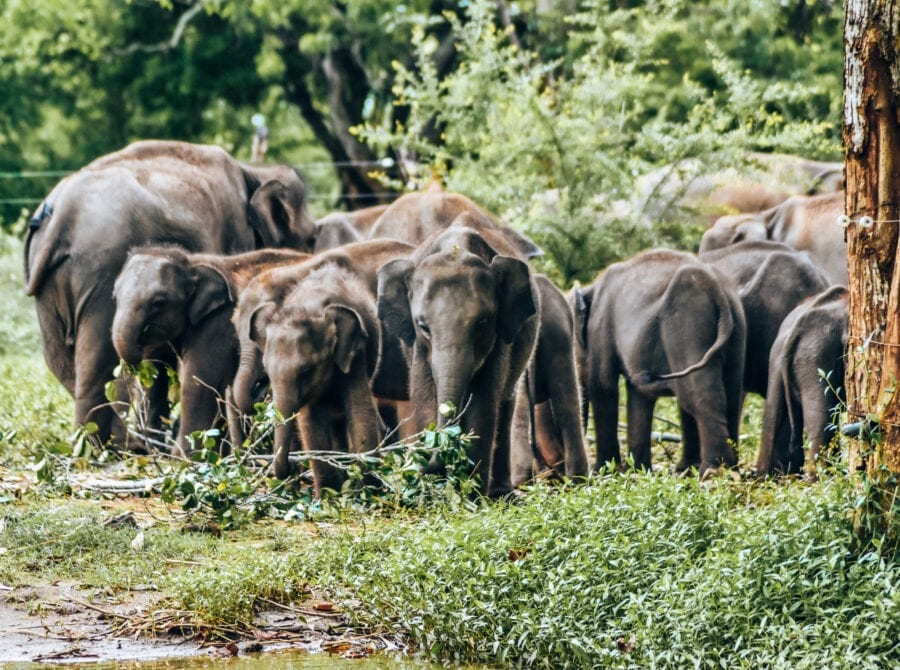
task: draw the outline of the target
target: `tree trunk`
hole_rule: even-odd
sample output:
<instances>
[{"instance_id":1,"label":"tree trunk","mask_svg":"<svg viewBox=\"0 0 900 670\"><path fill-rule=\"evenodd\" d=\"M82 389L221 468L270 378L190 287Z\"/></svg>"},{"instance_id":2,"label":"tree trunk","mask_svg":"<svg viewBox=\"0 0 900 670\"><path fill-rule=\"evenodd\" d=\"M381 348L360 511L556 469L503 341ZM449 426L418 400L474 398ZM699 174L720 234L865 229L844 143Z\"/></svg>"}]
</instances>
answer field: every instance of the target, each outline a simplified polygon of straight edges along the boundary
<instances>
[{"instance_id":1,"label":"tree trunk","mask_svg":"<svg viewBox=\"0 0 900 670\"><path fill-rule=\"evenodd\" d=\"M847 230L850 284L850 336L846 382L849 413L858 420L869 418L878 424L880 435L866 465L871 475L886 470L900 473L900 394L893 392L900 377L900 266L897 262L900 209L900 178L895 161L900 156L900 0L850 0L846 3L845 42L845 80L843 136L846 176L846 213L850 220Z\"/></svg>"}]
</instances>

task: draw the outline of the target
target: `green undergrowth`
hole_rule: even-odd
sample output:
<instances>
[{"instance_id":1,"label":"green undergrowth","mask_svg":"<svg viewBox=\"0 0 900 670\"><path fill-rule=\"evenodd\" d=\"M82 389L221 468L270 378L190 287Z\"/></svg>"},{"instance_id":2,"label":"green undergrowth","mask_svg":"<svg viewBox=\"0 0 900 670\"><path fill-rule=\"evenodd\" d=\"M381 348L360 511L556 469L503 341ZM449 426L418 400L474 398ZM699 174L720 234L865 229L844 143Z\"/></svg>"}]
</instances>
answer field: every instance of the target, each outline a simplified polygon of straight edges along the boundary
<instances>
[{"instance_id":1,"label":"green undergrowth","mask_svg":"<svg viewBox=\"0 0 900 670\"><path fill-rule=\"evenodd\" d=\"M257 598L289 598L309 584L325 589L363 624L401 631L432 659L550 667L891 667L900 662L896 623L900 614L900 566L896 557L854 548L849 515L853 489L842 477L814 485L735 482L727 478L707 482L647 474L608 477L568 490L538 487L519 505L491 504L475 512L448 514L439 511L366 528L358 524L321 530L321 536L281 551L255 552L239 563L177 573L172 582L182 605L214 620L248 616Z\"/></svg>"}]
</instances>

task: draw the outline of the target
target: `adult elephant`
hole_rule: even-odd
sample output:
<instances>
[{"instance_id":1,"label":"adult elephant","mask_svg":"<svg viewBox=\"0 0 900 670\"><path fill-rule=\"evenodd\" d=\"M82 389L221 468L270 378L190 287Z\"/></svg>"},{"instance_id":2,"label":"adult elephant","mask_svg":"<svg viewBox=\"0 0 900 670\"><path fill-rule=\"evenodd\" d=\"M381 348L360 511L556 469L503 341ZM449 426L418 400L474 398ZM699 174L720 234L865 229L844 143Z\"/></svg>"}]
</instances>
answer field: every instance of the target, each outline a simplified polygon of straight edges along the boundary
<instances>
[{"instance_id":1,"label":"adult elephant","mask_svg":"<svg viewBox=\"0 0 900 670\"><path fill-rule=\"evenodd\" d=\"M489 231L489 235L496 232L504 237L517 256L527 259L543 254L542 250L525 236L514 229L501 224L490 214L464 195L432 187L423 191L403 195L383 211L369 233L369 239L386 238L396 239L418 246L431 236L449 227L462 215L466 215L466 225L479 232Z\"/></svg>"},{"instance_id":2,"label":"adult elephant","mask_svg":"<svg viewBox=\"0 0 900 670\"><path fill-rule=\"evenodd\" d=\"M540 295L526 261L516 257L518 251L500 231L478 230L455 224L444 231L438 231L421 245L412 258L392 261L378 271L378 314L386 333L399 337L411 351L410 393L416 427L421 430L436 421L443 426L449 419L438 412L439 403L450 402L460 411L460 426L476 435L469 454L479 478L482 492L495 498L511 492L510 451L515 389L534 349L539 325ZM440 473L443 467L433 458L426 471ZM470 219L464 214L459 224Z\"/></svg>"},{"instance_id":3,"label":"adult elephant","mask_svg":"<svg viewBox=\"0 0 900 670\"><path fill-rule=\"evenodd\" d=\"M723 216L702 236L700 247L700 253L717 249L746 240L774 240L808 253L813 260L825 273L831 284L847 285L848 280L847 249L843 230L836 221L844 210L844 192L840 192L812 196L794 196L777 206L757 214Z\"/></svg>"},{"instance_id":4,"label":"adult elephant","mask_svg":"<svg viewBox=\"0 0 900 670\"><path fill-rule=\"evenodd\" d=\"M782 322L795 307L805 300L824 291L830 284L822 271L807 255L781 243L763 240L759 241L746 241L720 249L700 254L699 259L712 265L735 282L745 315L747 327L747 345L744 368L744 391L766 396L770 353Z\"/></svg>"},{"instance_id":5,"label":"adult elephant","mask_svg":"<svg viewBox=\"0 0 900 670\"><path fill-rule=\"evenodd\" d=\"M834 417L843 398L844 356L848 339L848 290L842 286L833 286L826 291L806 301L793 310L783 322L772 350L769 372L769 386L763 420L763 434L757 461L757 474L764 475L775 472L790 473L801 471L806 460L808 475L815 476L820 450L830 445L836 434L836 421ZM803 445L804 427L808 435L811 446L809 458L805 459Z\"/></svg>"},{"instance_id":6,"label":"adult elephant","mask_svg":"<svg viewBox=\"0 0 900 670\"><path fill-rule=\"evenodd\" d=\"M657 249L609 266L592 286L576 293L576 332L584 351L586 391L594 412L598 464L621 460L617 435L618 419L619 376L626 378L628 429L628 444L636 467L651 467L650 441L653 411L657 397L675 394L681 415L684 451L678 470L699 466L700 474L719 465L734 466L737 461L733 445L737 445L746 332L743 310L733 285L715 269L689 254Z\"/></svg>"},{"instance_id":7,"label":"adult elephant","mask_svg":"<svg viewBox=\"0 0 900 670\"><path fill-rule=\"evenodd\" d=\"M180 360L181 396L181 414L175 448L186 456L191 450L190 435L195 431L216 427L224 415L220 406L233 379L238 364L238 343L231 317L239 292L253 276L273 267L305 260L310 255L290 250L258 250L230 256L188 253L175 246L138 247L132 251L116 281L114 289L116 309L112 327L112 338L117 354L128 364L137 364L165 345L172 347Z\"/></svg>"},{"instance_id":8,"label":"adult elephant","mask_svg":"<svg viewBox=\"0 0 900 670\"><path fill-rule=\"evenodd\" d=\"M30 221L24 248L26 294L35 296L46 364L75 398L75 424L96 423L98 440L105 442L114 433L116 443L125 444L124 426L105 399L104 389L118 360L110 335L114 312L113 285L131 247L153 244L177 244L192 252L231 254L263 247L311 248L315 227L307 211L304 185L291 167L253 167L241 164L220 148L172 141L142 141L102 157L57 184ZM157 407L164 402L163 375L156 387Z\"/></svg>"}]
</instances>

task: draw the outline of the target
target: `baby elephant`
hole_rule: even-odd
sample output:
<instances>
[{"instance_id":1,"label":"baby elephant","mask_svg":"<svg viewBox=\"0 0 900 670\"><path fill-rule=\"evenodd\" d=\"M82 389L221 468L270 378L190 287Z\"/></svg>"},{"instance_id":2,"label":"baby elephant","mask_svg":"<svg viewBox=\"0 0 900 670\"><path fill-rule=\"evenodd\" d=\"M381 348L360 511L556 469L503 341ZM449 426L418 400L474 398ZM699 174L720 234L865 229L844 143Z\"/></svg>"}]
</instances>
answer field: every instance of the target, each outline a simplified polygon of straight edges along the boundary
<instances>
[{"instance_id":1,"label":"baby elephant","mask_svg":"<svg viewBox=\"0 0 900 670\"><path fill-rule=\"evenodd\" d=\"M258 250L232 256L190 254L175 246L141 247L131 253L115 283L114 293L116 308L112 329L112 339L118 355L128 364L138 364L161 345L170 344L180 358L181 398L181 418L176 447L184 455L190 452L189 434L213 427L221 417L219 404L234 376L238 361L238 345L235 331L230 319L238 291L254 275L266 269L308 258L308 254L285 250Z\"/></svg>"},{"instance_id":2,"label":"baby elephant","mask_svg":"<svg viewBox=\"0 0 900 670\"><path fill-rule=\"evenodd\" d=\"M769 385L764 414L763 434L757 465L758 474L798 472L804 466L803 429L807 431L811 447L807 467L808 474L814 477L820 449L830 444L836 433L834 418L839 404L843 400L844 356L848 335L848 290L841 286L835 286L797 306L784 320L772 349L769 370ZM826 379L822 379L819 370L826 372Z\"/></svg>"},{"instance_id":3,"label":"baby elephant","mask_svg":"<svg viewBox=\"0 0 900 670\"><path fill-rule=\"evenodd\" d=\"M619 376L626 376L628 442L636 467L649 468L651 464L650 442L653 411L657 397L675 394L680 409L684 450L680 471L698 465L701 474L720 465L733 466L737 462L734 447L737 443L746 330L744 314L734 286L719 271L689 254L658 249L609 266L593 285L575 294L576 312L575 329L583 354L585 390L594 412L598 464L621 460L617 435Z\"/></svg>"},{"instance_id":4,"label":"baby elephant","mask_svg":"<svg viewBox=\"0 0 900 670\"><path fill-rule=\"evenodd\" d=\"M287 421L276 428L275 473L283 477L289 469L288 454L295 440L290 431L298 430L304 448L311 451L361 452L375 448L379 441L379 421L370 383L378 358L380 336L374 297L358 276L332 263L310 272L279 302L266 302L258 306L250 317L250 336L262 353L263 366L271 382L274 405ZM340 471L317 459L312 465L316 495L325 487L340 489Z\"/></svg>"}]
</instances>

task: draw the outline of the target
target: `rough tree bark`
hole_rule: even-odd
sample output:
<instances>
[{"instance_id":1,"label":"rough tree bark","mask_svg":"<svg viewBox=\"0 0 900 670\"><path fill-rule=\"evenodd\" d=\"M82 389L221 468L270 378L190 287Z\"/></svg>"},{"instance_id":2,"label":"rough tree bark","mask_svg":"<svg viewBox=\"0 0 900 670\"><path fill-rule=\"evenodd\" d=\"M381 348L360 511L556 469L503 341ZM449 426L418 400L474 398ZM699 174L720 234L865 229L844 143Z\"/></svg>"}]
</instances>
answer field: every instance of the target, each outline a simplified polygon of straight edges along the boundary
<instances>
[{"instance_id":1,"label":"rough tree bark","mask_svg":"<svg viewBox=\"0 0 900 670\"><path fill-rule=\"evenodd\" d=\"M872 472L884 465L893 472L900 472L900 370L900 266L898 261L900 222L900 39L900 0L846 0L845 43L845 74L843 139L846 175L846 212L850 220L847 230L850 283L850 336L846 384L849 412L857 421L868 417L878 422L882 440L867 464Z\"/></svg>"}]
</instances>

